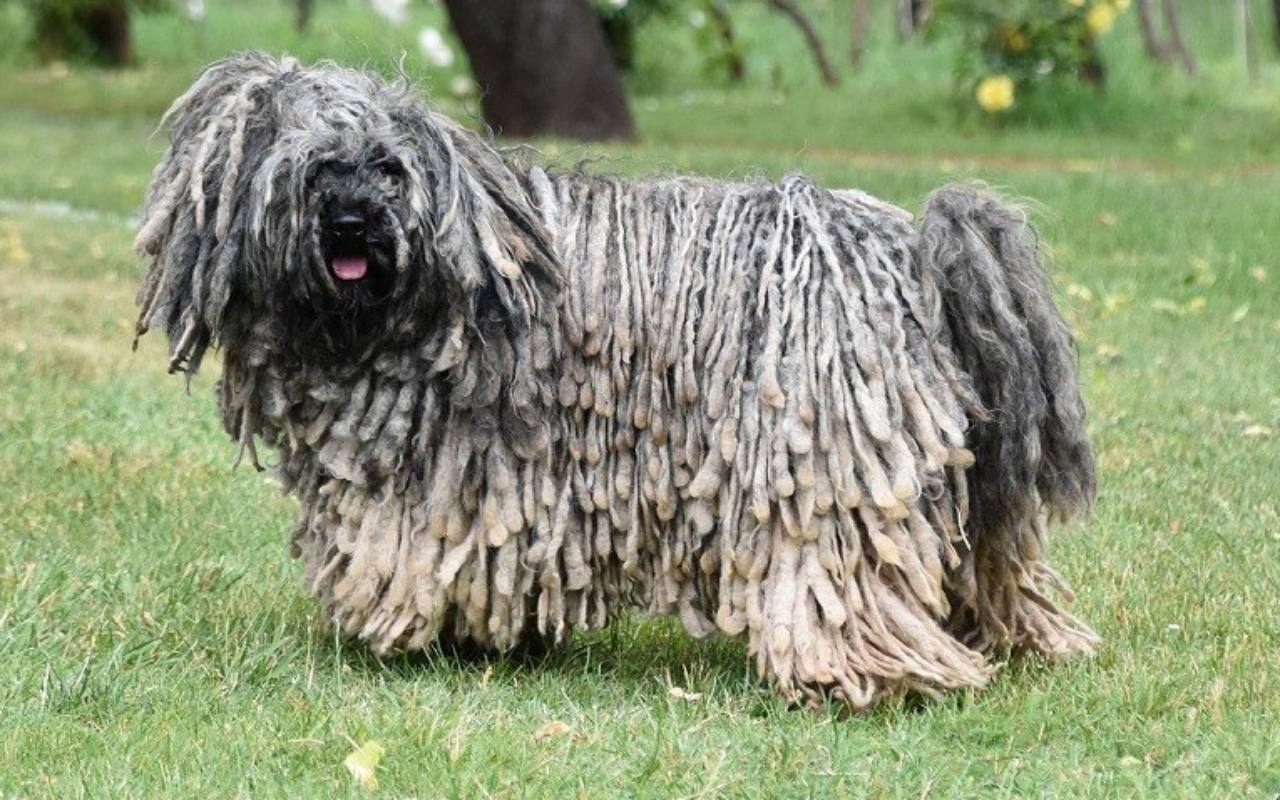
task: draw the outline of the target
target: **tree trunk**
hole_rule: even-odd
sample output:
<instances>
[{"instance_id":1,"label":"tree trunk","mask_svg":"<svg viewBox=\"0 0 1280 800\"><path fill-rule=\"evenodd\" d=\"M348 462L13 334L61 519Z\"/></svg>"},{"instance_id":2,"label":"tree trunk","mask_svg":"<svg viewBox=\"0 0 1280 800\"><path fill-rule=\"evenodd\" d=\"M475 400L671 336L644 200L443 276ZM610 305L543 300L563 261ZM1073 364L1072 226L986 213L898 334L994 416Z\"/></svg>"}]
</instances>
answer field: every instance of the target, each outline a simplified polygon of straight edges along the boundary
<instances>
[{"instance_id":1,"label":"tree trunk","mask_svg":"<svg viewBox=\"0 0 1280 800\"><path fill-rule=\"evenodd\" d=\"M919 31L923 29L930 19L932 12L931 0L912 0L912 8L915 30Z\"/></svg>"},{"instance_id":2,"label":"tree trunk","mask_svg":"<svg viewBox=\"0 0 1280 800\"><path fill-rule=\"evenodd\" d=\"M124 0L101 0L92 5L67 11L50 4L40 4L36 13L35 30L38 51L42 60L49 61L71 58L81 58L109 66L122 66L132 62L133 52L128 13Z\"/></svg>"},{"instance_id":3,"label":"tree trunk","mask_svg":"<svg viewBox=\"0 0 1280 800\"><path fill-rule=\"evenodd\" d=\"M852 4L850 28L850 58L852 65L855 69L860 67L865 54L866 43L870 19L870 0L853 0Z\"/></svg>"},{"instance_id":4,"label":"tree trunk","mask_svg":"<svg viewBox=\"0 0 1280 800\"><path fill-rule=\"evenodd\" d=\"M313 11L314 0L296 0L296 6L295 27L298 32L302 33L308 30Z\"/></svg>"},{"instance_id":5,"label":"tree trunk","mask_svg":"<svg viewBox=\"0 0 1280 800\"><path fill-rule=\"evenodd\" d=\"M1135 0L1136 11L1143 39L1145 51L1150 58L1162 64L1171 64L1174 59L1168 45L1161 41L1155 25L1154 12L1151 5L1152 0Z\"/></svg>"},{"instance_id":6,"label":"tree trunk","mask_svg":"<svg viewBox=\"0 0 1280 800\"><path fill-rule=\"evenodd\" d=\"M630 71L634 67L635 51L635 30L637 23L635 17L625 13L598 15L606 43L619 70L625 73Z\"/></svg>"},{"instance_id":7,"label":"tree trunk","mask_svg":"<svg viewBox=\"0 0 1280 800\"><path fill-rule=\"evenodd\" d=\"M1079 77L1081 81L1100 90L1105 87L1107 76L1106 66L1098 46L1097 40L1091 36L1086 36L1082 43L1086 56L1080 66Z\"/></svg>"},{"instance_id":8,"label":"tree trunk","mask_svg":"<svg viewBox=\"0 0 1280 800\"><path fill-rule=\"evenodd\" d=\"M86 30L97 51L96 58L102 62L111 65L125 65L133 60L133 52L128 13L124 0L109 0L88 12Z\"/></svg>"},{"instance_id":9,"label":"tree trunk","mask_svg":"<svg viewBox=\"0 0 1280 800\"><path fill-rule=\"evenodd\" d=\"M897 30L900 38L905 40L914 36L923 26L928 19L931 10L929 0L895 0L897 6L896 17Z\"/></svg>"},{"instance_id":10,"label":"tree trunk","mask_svg":"<svg viewBox=\"0 0 1280 800\"><path fill-rule=\"evenodd\" d=\"M1253 37L1253 31L1252 18L1247 0L1236 0L1236 11L1239 48L1241 50L1247 76L1251 83L1256 83L1260 77L1260 70Z\"/></svg>"},{"instance_id":11,"label":"tree trunk","mask_svg":"<svg viewBox=\"0 0 1280 800\"><path fill-rule=\"evenodd\" d=\"M1275 45L1280 51L1280 0L1272 0L1273 14L1273 32Z\"/></svg>"},{"instance_id":12,"label":"tree trunk","mask_svg":"<svg viewBox=\"0 0 1280 800\"><path fill-rule=\"evenodd\" d=\"M551 135L590 140L634 138L635 132L619 74L596 15L585 0L444 0L452 25L469 57L474 76L481 89L481 109L486 122L500 135L515 137Z\"/></svg>"},{"instance_id":13,"label":"tree trunk","mask_svg":"<svg viewBox=\"0 0 1280 800\"><path fill-rule=\"evenodd\" d=\"M1170 38L1172 50L1177 57L1188 77L1195 77L1197 70L1196 60L1186 44L1181 28L1177 4L1177 0L1162 0L1162 7L1165 24Z\"/></svg>"},{"instance_id":14,"label":"tree trunk","mask_svg":"<svg viewBox=\"0 0 1280 800\"><path fill-rule=\"evenodd\" d=\"M812 54L824 83L828 86L834 87L839 85L839 78L828 59L822 42L816 31L801 9L791 0L766 0L767 4L773 9L788 17L799 27Z\"/></svg>"}]
</instances>

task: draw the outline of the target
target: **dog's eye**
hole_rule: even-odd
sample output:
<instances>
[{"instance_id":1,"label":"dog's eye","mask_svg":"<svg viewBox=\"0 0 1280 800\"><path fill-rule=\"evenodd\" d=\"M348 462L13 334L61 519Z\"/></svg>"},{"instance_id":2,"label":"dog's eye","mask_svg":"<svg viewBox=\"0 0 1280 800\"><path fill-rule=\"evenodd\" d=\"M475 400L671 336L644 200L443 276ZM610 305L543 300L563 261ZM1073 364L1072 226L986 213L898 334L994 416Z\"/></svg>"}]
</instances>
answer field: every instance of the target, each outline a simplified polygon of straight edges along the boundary
<instances>
[{"instance_id":1,"label":"dog's eye","mask_svg":"<svg viewBox=\"0 0 1280 800\"><path fill-rule=\"evenodd\" d=\"M399 162L391 160L379 161L375 166L379 173L383 176L389 178L397 179L403 176L404 172L403 168Z\"/></svg>"}]
</instances>

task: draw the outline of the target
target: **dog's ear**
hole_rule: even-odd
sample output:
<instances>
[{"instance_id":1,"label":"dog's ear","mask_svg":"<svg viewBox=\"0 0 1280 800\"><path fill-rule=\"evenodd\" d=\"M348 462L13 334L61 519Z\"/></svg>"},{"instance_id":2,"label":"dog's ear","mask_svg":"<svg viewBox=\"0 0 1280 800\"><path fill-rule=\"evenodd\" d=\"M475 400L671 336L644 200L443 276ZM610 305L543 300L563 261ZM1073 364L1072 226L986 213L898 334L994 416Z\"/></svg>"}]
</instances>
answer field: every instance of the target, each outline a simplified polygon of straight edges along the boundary
<instances>
[{"instance_id":1,"label":"dog's ear","mask_svg":"<svg viewBox=\"0 0 1280 800\"><path fill-rule=\"evenodd\" d=\"M400 122L413 131L421 175L421 205L426 209L425 234L431 239L427 244L443 278L470 306L476 320L499 317L514 329L527 329L555 300L560 288L561 272L548 231L525 183L513 167L480 136L438 113L415 104L403 110Z\"/></svg>"},{"instance_id":2,"label":"dog's ear","mask_svg":"<svg viewBox=\"0 0 1280 800\"><path fill-rule=\"evenodd\" d=\"M185 370L194 374L206 349L218 340L224 313L232 296L250 211L249 183L276 136L279 124L273 98L297 67L292 59L279 60L257 53L245 53L216 62L206 68L189 90L174 102L161 124L169 126L169 147L153 174L134 248L152 263L138 294L137 336L156 326L164 328L170 340L170 371Z\"/></svg>"},{"instance_id":3,"label":"dog's ear","mask_svg":"<svg viewBox=\"0 0 1280 800\"><path fill-rule=\"evenodd\" d=\"M539 452L548 437L546 408L551 401L548 374L559 331L558 305L563 275L550 234L521 171L490 146L484 137L413 101L399 110L398 123L412 132L419 175L413 191L420 193L410 204L423 209L424 254L448 295L457 334L437 357L435 368L452 373L451 405L487 419L519 454Z\"/></svg>"}]
</instances>

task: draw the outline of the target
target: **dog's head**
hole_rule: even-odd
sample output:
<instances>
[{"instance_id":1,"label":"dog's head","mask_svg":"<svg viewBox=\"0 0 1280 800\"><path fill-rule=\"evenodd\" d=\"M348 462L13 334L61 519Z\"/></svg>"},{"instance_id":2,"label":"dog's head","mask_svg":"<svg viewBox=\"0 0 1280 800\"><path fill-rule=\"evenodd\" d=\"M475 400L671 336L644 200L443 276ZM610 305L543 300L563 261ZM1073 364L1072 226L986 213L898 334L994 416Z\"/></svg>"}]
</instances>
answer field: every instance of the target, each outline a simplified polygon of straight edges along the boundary
<instances>
[{"instance_id":1,"label":"dog's head","mask_svg":"<svg viewBox=\"0 0 1280 800\"><path fill-rule=\"evenodd\" d=\"M425 106L402 84L388 84L369 74L330 65L305 68L292 61L246 53L212 64L170 110L170 147L153 176L137 247L153 264L140 294L139 333L159 324L171 335L173 369L195 369L206 347L251 348L260 359L351 366L393 349L419 348L446 329L459 336L522 338L553 303L560 278L548 238L523 179L480 137Z\"/></svg>"}]
</instances>

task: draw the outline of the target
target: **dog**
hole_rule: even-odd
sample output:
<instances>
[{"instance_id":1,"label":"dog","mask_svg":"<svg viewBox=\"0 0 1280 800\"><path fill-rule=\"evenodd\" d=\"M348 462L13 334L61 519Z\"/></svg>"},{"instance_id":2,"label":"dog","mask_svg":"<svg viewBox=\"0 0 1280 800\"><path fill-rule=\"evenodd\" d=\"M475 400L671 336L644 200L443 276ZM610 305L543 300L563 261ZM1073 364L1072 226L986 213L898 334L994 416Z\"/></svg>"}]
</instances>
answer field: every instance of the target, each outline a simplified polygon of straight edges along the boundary
<instances>
[{"instance_id":1,"label":"dog","mask_svg":"<svg viewBox=\"0 0 1280 800\"><path fill-rule=\"evenodd\" d=\"M301 506L291 545L327 618L380 654L424 648L444 639L504 652L534 638L563 642L573 630L597 629L630 608L678 616L690 634L742 637L761 677L790 703L865 708L885 697L986 685L997 654L1024 650L1056 658L1092 650L1098 637L1052 598L1071 592L1044 558L1047 524L1087 513L1097 490L1070 332L1054 302L1025 214L976 186L948 186L933 193L919 218L858 191L825 189L798 175L775 182L725 182L695 177L632 180L539 168L430 108L407 85L327 63L309 67L250 52L211 64L168 112L169 147L152 176L136 247L150 265L139 292L138 335L160 326L170 339L170 371L194 374L211 347L223 354L217 397L225 429L257 466L260 445L275 451L274 475Z\"/></svg>"}]
</instances>

